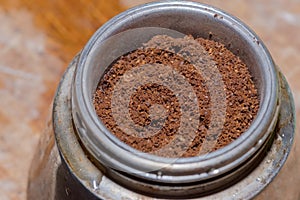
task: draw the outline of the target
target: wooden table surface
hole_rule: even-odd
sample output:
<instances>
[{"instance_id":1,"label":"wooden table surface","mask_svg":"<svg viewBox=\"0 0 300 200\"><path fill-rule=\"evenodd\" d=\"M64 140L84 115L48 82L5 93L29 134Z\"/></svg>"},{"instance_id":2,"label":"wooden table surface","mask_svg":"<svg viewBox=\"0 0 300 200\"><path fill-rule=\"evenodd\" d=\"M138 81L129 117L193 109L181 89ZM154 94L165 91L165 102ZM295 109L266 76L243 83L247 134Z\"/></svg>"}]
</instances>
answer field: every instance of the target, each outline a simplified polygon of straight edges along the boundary
<instances>
[{"instance_id":1,"label":"wooden table surface","mask_svg":"<svg viewBox=\"0 0 300 200\"><path fill-rule=\"evenodd\" d=\"M27 176L33 154L39 137L43 131L43 127L49 114L49 108L57 85L68 63L72 58L83 46L94 31L106 21L118 13L137 4L147 2L142 0L134 1L127 0L113 1L100 0L96 1L88 0L82 1L72 0L68 1L52 0L41 1L37 0L0 0L0 128L0 200L26 200L26 192ZM227 1L217 0L209 1L200 1L212 4L238 17L252 28L261 38L269 49L275 61L286 76L294 95L298 119L300 114L300 0L251 0L237 0ZM297 161L298 165L293 168L296 177L300 177L300 161ZM296 144L300 142L300 138L297 136ZM298 130L300 126L299 119L297 123ZM299 187L300 181L298 185L289 187Z\"/></svg>"}]
</instances>

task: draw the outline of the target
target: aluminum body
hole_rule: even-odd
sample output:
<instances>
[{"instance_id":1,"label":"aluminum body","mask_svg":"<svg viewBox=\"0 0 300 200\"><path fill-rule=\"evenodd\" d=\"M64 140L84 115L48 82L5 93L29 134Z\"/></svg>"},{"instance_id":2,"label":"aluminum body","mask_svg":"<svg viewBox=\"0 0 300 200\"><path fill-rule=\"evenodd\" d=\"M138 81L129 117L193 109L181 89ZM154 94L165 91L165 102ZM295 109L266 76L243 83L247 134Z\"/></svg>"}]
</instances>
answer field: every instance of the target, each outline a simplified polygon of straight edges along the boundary
<instances>
[{"instance_id":1,"label":"aluminum body","mask_svg":"<svg viewBox=\"0 0 300 200\"><path fill-rule=\"evenodd\" d=\"M272 59L267 50L257 36L241 22L230 15L209 6L185 1L168 1L144 5L127 11L111 20L97 31L80 54L73 60L61 81L54 100L52 120L50 120L32 165L28 190L28 199L136 199L167 198L225 199L280 198L274 190L284 184L293 184L287 180L273 180L283 166L292 147L295 129L295 117L293 99L287 83L282 75L275 66ZM160 171L163 175L157 176L156 172L146 172L149 167L166 165L165 158L157 158L150 155L141 156L125 149L108 136L110 133L95 120L95 113L91 115L91 96L101 74L92 73L98 70L104 73L105 69L100 69L92 63L98 63L104 57L104 53L95 58L90 55L96 51L95 47L111 36L129 29L155 26L174 30L187 34L192 34L196 37L200 36L205 38L210 37L225 44L231 44L227 47L241 57L249 67L260 95L260 110L256 119L248 130L236 141L222 149L208 155L185 159L179 159L169 167ZM298 191L281 191L280 195L287 196L283 193L298 196ZM288 170L283 170L286 177L290 176ZM289 160L289 165L293 165L293 160Z\"/></svg>"}]
</instances>

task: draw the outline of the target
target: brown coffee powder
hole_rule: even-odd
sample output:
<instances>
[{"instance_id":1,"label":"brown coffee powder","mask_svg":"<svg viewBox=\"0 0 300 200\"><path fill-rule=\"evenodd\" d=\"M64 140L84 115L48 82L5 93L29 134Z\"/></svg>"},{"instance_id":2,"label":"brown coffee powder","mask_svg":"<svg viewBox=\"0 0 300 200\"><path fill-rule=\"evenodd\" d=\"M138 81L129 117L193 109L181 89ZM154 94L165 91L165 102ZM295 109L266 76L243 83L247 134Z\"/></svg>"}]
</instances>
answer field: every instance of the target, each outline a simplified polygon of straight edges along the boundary
<instances>
[{"instance_id":1,"label":"brown coffee powder","mask_svg":"<svg viewBox=\"0 0 300 200\"><path fill-rule=\"evenodd\" d=\"M134 68L140 67L146 64L160 64L164 66L170 66L185 78L193 88L198 101L199 115L199 125L193 139L183 154L174 152L170 157L188 157L197 156L206 137L208 128L211 121L210 96L205 79L196 71L195 66L176 52L178 47L182 47L182 44L176 44L176 40L172 41L167 44L165 36L159 36L147 43L150 44L156 43L157 47L167 45L174 47L173 49L159 48L152 48L156 45L145 45L145 47L134 51L117 59L101 79L93 98L96 113L109 130L122 141L134 148L144 152L151 153L159 150L168 144L174 139L179 129L182 112L177 96L170 89L165 86L154 83L149 83L138 88L130 98L129 107L129 112L131 120L136 124L140 126L163 127L153 135L148 137L137 137L126 133L118 126L113 116L111 107L112 97L115 85L126 72ZM227 49L224 45L214 41L201 38L195 40L203 47L203 51L213 59L221 75L225 86L226 96L226 113L225 122L221 133L218 137L215 145L211 151L219 149L227 145L239 137L244 131L248 129L258 111L259 105L258 95L247 66L240 59ZM166 119L156 119L152 117L151 113L158 113L162 110L166 110ZM137 80L144 78L136 74L134 79Z\"/></svg>"}]
</instances>

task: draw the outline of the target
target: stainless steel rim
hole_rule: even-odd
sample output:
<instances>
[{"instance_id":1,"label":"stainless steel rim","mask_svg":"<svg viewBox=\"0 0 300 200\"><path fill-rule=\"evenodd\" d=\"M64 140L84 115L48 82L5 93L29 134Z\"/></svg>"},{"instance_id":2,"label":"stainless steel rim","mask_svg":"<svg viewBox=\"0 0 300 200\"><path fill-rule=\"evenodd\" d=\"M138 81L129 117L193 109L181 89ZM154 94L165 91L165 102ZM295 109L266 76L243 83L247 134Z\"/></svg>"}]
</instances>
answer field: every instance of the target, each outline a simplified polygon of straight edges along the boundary
<instances>
[{"instance_id":1,"label":"stainless steel rim","mask_svg":"<svg viewBox=\"0 0 300 200\"><path fill-rule=\"evenodd\" d=\"M271 57L268 51L260 40L247 26L237 19L228 14L213 7L193 2L181 1L164 1L143 5L129 10L117 16L109 21L96 32L82 51L78 63L73 86L72 101L72 111L74 122L78 132L80 139L84 146L95 159L102 165L112 170L122 171L144 180L148 180L163 183L173 184L180 183L191 183L199 181L205 181L218 176L235 169L257 153L271 136L278 116L278 81L275 67ZM148 154L136 154L121 147L115 139L103 125L98 118L93 108L91 101L91 94L88 94L87 87L92 87L91 83L87 84L91 72L86 62L93 48L109 37L127 28L131 28L139 26L135 21L141 18L145 21L154 16L166 17L172 15L183 15L195 18L200 17L206 19L214 25L220 25L229 31L228 33L234 35L247 45L242 49L243 53L252 53L256 58L257 69L260 76L258 79L260 89L261 101L259 113L249 129L244 133L234 142L221 149L203 156L187 158L180 158L173 163L167 164L171 161L166 158L158 157ZM159 172L148 172L154 168L160 168ZM222 18L216 18L215 15L222 16Z\"/></svg>"}]
</instances>

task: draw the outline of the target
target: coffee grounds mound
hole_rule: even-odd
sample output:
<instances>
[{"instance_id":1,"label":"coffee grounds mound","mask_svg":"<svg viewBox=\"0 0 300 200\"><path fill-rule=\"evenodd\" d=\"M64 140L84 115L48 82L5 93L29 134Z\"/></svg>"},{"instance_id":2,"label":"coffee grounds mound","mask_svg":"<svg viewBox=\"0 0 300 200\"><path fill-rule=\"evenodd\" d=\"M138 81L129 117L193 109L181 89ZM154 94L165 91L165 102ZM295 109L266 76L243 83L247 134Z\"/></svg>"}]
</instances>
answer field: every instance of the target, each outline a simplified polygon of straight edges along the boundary
<instances>
[{"instance_id":1,"label":"coffee grounds mound","mask_svg":"<svg viewBox=\"0 0 300 200\"><path fill-rule=\"evenodd\" d=\"M184 48L183 40L170 39L168 36L156 36L141 48L122 56L115 61L100 80L94 95L93 101L96 112L99 117L111 133L128 145L136 149L146 153L152 153L158 151L170 143L175 137L179 129L182 112L179 101L174 93L165 86L154 83L149 83L138 88L130 98L129 107L129 113L132 121L139 126L145 126L162 127L159 131L148 137L137 137L131 134L124 132L117 124L112 113L111 105L114 87L123 75L129 70L140 67L146 64L159 64L165 66L171 66L175 71L184 76L188 83L192 86L198 100L199 116L199 125L193 139L183 153L175 151L165 157L189 157L198 156L201 150L201 147L206 137L211 119L210 101L210 96L205 80L190 62L177 53L178 47ZM236 139L247 130L257 113L259 108L259 100L256 87L253 82L247 66L236 56L222 44L214 41L201 38L193 39L198 42L203 48L204 53L208 55L214 62L220 73L225 86L226 96L226 115L224 124L215 144L211 151L219 149L229 144ZM166 119L152 119L151 113L159 113L162 109L166 110ZM144 78L136 74L134 79L137 80ZM165 46L172 48L158 48Z\"/></svg>"}]
</instances>

